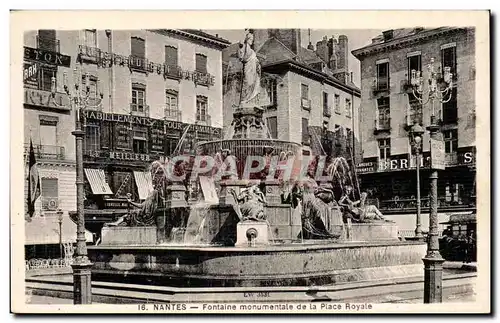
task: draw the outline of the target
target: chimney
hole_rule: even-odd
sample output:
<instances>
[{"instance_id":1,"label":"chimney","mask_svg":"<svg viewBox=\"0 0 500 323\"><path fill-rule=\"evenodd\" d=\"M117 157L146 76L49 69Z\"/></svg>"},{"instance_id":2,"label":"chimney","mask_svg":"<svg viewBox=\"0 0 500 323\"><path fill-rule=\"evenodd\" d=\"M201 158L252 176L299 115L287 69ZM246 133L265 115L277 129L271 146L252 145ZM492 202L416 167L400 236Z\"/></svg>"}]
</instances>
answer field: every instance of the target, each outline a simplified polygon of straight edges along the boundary
<instances>
[{"instance_id":1,"label":"chimney","mask_svg":"<svg viewBox=\"0 0 500 323\"><path fill-rule=\"evenodd\" d=\"M394 30L392 29L384 31L383 30L383 35L384 41L389 41L389 40L393 39L394 34Z\"/></svg>"},{"instance_id":2,"label":"chimney","mask_svg":"<svg viewBox=\"0 0 500 323\"><path fill-rule=\"evenodd\" d=\"M329 51L327 38L325 35L322 40L317 42L316 47L316 53L325 63L329 62Z\"/></svg>"},{"instance_id":3,"label":"chimney","mask_svg":"<svg viewBox=\"0 0 500 323\"><path fill-rule=\"evenodd\" d=\"M348 48L348 37L345 35L340 35L338 38L338 49L339 53L338 54L337 69L343 69L343 71L347 73L348 65L348 57L349 53Z\"/></svg>"},{"instance_id":4,"label":"chimney","mask_svg":"<svg viewBox=\"0 0 500 323\"><path fill-rule=\"evenodd\" d=\"M298 54L299 50L301 46L301 34L300 29L269 29L268 34L269 38L274 37L284 44L287 48L291 50L294 54Z\"/></svg>"}]
</instances>

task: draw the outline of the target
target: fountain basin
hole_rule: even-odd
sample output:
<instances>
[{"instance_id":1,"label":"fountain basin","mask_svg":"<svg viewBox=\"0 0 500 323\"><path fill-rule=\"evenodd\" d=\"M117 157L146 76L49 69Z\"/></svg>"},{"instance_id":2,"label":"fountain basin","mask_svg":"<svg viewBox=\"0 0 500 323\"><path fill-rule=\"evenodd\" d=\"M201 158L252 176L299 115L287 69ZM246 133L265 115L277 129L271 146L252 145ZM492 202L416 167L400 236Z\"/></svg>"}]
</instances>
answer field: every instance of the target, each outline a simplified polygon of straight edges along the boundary
<instances>
[{"instance_id":1,"label":"fountain basin","mask_svg":"<svg viewBox=\"0 0 500 323\"><path fill-rule=\"evenodd\" d=\"M278 244L258 247L189 246L183 245L136 245L120 246L106 245L92 246L88 248L89 257L94 264L92 270L93 279L104 281L115 281L181 287L227 287L250 286L296 286L327 285L347 282L372 280L423 275L423 266L422 259L425 255L426 245L421 242L384 241L376 242L337 243L321 241L309 241L301 243Z\"/></svg>"}]
</instances>

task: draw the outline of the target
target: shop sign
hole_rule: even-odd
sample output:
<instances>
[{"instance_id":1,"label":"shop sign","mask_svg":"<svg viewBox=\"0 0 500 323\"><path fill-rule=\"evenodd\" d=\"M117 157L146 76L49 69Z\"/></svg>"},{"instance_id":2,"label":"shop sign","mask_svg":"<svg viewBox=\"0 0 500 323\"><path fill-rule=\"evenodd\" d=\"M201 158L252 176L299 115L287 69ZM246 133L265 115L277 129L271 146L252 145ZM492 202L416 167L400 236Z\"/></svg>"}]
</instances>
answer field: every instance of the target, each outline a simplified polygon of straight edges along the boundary
<instances>
[{"instance_id":1,"label":"shop sign","mask_svg":"<svg viewBox=\"0 0 500 323\"><path fill-rule=\"evenodd\" d=\"M24 88L24 104L44 107L56 109L69 110L71 109L68 95L64 93L56 93L53 97L51 92L35 89L28 88Z\"/></svg>"},{"instance_id":2,"label":"shop sign","mask_svg":"<svg viewBox=\"0 0 500 323\"><path fill-rule=\"evenodd\" d=\"M23 74L23 82L27 83L28 82L35 82L37 81L38 69L38 64L35 62L31 63L28 63L24 65Z\"/></svg>"},{"instance_id":3,"label":"shop sign","mask_svg":"<svg viewBox=\"0 0 500 323\"><path fill-rule=\"evenodd\" d=\"M113 151L115 152L109 152L109 158L115 160L139 161L144 161L149 162L151 157L147 154L140 154L129 152L119 152Z\"/></svg>"},{"instance_id":4,"label":"shop sign","mask_svg":"<svg viewBox=\"0 0 500 323\"><path fill-rule=\"evenodd\" d=\"M376 168L376 163L374 162L362 162L357 165L356 170L359 173L366 173L375 172Z\"/></svg>"},{"instance_id":5,"label":"shop sign","mask_svg":"<svg viewBox=\"0 0 500 323\"><path fill-rule=\"evenodd\" d=\"M44 63L52 65L67 67L69 68L71 64L71 57L69 56L54 52L40 49L36 48L24 47L24 58L26 59Z\"/></svg>"}]
</instances>

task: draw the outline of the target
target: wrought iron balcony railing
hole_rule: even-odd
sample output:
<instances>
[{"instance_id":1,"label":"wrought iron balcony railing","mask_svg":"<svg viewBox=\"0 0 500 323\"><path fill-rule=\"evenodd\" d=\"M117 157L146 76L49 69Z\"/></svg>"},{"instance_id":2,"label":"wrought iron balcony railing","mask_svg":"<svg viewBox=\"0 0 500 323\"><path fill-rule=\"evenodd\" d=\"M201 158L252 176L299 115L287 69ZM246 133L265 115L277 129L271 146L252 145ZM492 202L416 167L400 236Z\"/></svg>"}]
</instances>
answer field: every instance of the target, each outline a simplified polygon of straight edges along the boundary
<instances>
[{"instance_id":1,"label":"wrought iron balcony railing","mask_svg":"<svg viewBox=\"0 0 500 323\"><path fill-rule=\"evenodd\" d=\"M164 72L164 76L167 78L178 80L182 79L183 75L183 72L180 66L174 65L169 65L165 64L164 67L165 68Z\"/></svg>"},{"instance_id":2,"label":"wrought iron balcony railing","mask_svg":"<svg viewBox=\"0 0 500 323\"><path fill-rule=\"evenodd\" d=\"M389 117L385 118L377 118L375 121L375 130L378 131L390 130L391 128L391 118Z\"/></svg>"},{"instance_id":3,"label":"wrought iron balcony railing","mask_svg":"<svg viewBox=\"0 0 500 323\"><path fill-rule=\"evenodd\" d=\"M150 112L149 105L144 105L132 103L130 105L130 110L132 115L148 117L150 116Z\"/></svg>"},{"instance_id":4,"label":"wrought iron balcony railing","mask_svg":"<svg viewBox=\"0 0 500 323\"><path fill-rule=\"evenodd\" d=\"M182 114L180 110L179 109L165 108L164 111L164 116L166 120L181 121L182 121Z\"/></svg>"},{"instance_id":5,"label":"wrought iron balcony railing","mask_svg":"<svg viewBox=\"0 0 500 323\"><path fill-rule=\"evenodd\" d=\"M64 160L65 158L65 149L63 146L43 145L33 145L34 150L36 158L41 159ZM24 151L25 155L29 155L30 146L29 144L25 144L25 149Z\"/></svg>"},{"instance_id":6,"label":"wrought iron balcony railing","mask_svg":"<svg viewBox=\"0 0 500 323\"><path fill-rule=\"evenodd\" d=\"M52 38L48 38L37 36L36 35L37 48L41 49L58 53L60 52L60 40Z\"/></svg>"},{"instance_id":7,"label":"wrought iron balcony railing","mask_svg":"<svg viewBox=\"0 0 500 323\"><path fill-rule=\"evenodd\" d=\"M214 77L210 74L206 72L196 71L194 71L192 75L192 78L193 80L196 85L209 86L213 86L214 84Z\"/></svg>"},{"instance_id":8,"label":"wrought iron balcony railing","mask_svg":"<svg viewBox=\"0 0 500 323\"><path fill-rule=\"evenodd\" d=\"M60 203L60 199L57 197L43 197L41 198L42 204L42 209L48 211L57 211L57 210L59 207Z\"/></svg>"},{"instance_id":9,"label":"wrought iron balcony railing","mask_svg":"<svg viewBox=\"0 0 500 323\"><path fill-rule=\"evenodd\" d=\"M196 117L196 124L211 126L211 116L207 114L197 114Z\"/></svg>"}]
</instances>

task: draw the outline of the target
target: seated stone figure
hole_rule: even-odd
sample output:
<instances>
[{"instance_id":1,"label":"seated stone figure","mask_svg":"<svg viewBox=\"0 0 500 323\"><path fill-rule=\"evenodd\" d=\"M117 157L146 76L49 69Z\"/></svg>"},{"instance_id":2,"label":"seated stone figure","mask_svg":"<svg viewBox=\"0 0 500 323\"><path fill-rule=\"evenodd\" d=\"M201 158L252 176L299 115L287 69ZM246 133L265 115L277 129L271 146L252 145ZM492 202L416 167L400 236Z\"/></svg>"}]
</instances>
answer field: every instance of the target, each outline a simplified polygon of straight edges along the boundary
<instances>
[{"instance_id":1,"label":"seated stone figure","mask_svg":"<svg viewBox=\"0 0 500 323\"><path fill-rule=\"evenodd\" d=\"M265 221L266 219L264 210L264 206L267 202L264 195L257 185L254 185L242 190L238 196L234 190L230 191L238 205L240 220L243 221Z\"/></svg>"},{"instance_id":2,"label":"seated stone figure","mask_svg":"<svg viewBox=\"0 0 500 323\"><path fill-rule=\"evenodd\" d=\"M392 222L391 220L386 220L376 206L372 205L366 205L367 193L363 192L361 196L359 201L351 202L347 206L346 211L346 215L356 222L366 223L367 222L379 221ZM345 200L342 202L345 203Z\"/></svg>"}]
</instances>

